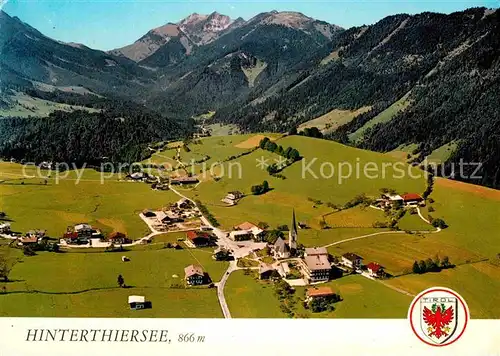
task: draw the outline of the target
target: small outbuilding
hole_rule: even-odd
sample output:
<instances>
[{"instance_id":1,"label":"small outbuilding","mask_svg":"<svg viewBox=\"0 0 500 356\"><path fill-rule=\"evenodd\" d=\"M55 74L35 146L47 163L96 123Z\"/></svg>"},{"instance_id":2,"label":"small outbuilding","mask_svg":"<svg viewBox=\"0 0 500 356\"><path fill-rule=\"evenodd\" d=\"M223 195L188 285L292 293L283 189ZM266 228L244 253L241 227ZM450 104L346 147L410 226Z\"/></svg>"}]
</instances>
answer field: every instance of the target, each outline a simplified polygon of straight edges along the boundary
<instances>
[{"instance_id":1,"label":"small outbuilding","mask_svg":"<svg viewBox=\"0 0 500 356\"><path fill-rule=\"evenodd\" d=\"M130 307L131 310L135 310L146 309L151 308L151 302L146 301L146 298L143 296L129 296L128 299L128 303Z\"/></svg>"}]
</instances>

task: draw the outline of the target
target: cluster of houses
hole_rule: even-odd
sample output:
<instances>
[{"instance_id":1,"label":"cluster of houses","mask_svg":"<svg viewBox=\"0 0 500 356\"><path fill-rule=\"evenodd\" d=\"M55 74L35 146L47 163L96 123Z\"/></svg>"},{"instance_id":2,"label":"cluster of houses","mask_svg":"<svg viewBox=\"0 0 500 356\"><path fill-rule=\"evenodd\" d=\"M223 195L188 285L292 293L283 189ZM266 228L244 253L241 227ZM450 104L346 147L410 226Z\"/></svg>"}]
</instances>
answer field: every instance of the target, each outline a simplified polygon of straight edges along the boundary
<instances>
[{"instance_id":1,"label":"cluster of houses","mask_svg":"<svg viewBox=\"0 0 500 356\"><path fill-rule=\"evenodd\" d=\"M26 235L21 237L17 238L17 245L20 246L29 246L36 245L40 243L45 239L47 239L45 230L31 230L26 233Z\"/></svg>"},{"instance_id":2,"label":"cluster of houses","mask_svg":"<svg viewBox=\"0 0 500 356\"><path fill-rule=\"evenodd\" d=\"M238 191L232 191L234 192L229 192L221 201L229 206L233 206L237 204L240 199L244 197L244 195L242 192Z\"/></svg>"},{"instance_id":3,"label":"cluster of houses","mask_svg":"<svg viewBox=\"0 0 500 356\"><path fill-rule=\"evenodd\" d=\"M383 267L379 264L375 262L371 262L365 266L362 264L363 258L353 253L348 252L342 255L340 260L339 265L347 267L353 270L361 271L365 268L369 276L375 278L382 278L387 275Z\"/></svg>"},{"instance_id":4,"label":"cluster of houses","mask_svg":"<svg viewBox=\"0 0 500 356\"><path fill-rule=\"evenodd\" d=\"M199 210L195 206L193 202L187 199L183 198L175 203L170 205L168 208L161 211L153 211L148 209L142 210L142 215L147 218L152 220L158 227L163 228L167 228L171 229L177 224L182 223L191 218L195 218L200 216Z\"/></svg>"},{"instance_id":5,"label":"cluster of houses","mask_svg":"<svg viewBox=\"0 0 500 356\"><path fill-rule=\"evenodd\" d=\"M147 174L149 173L143 172L137 172L126 175L126 179L127 179L131 181L141 182L152 183L156 182L157 180L154 176Z\"/></svg>"},{"instance_id":6,"label":"cluster of houses","mask_svg":"<svg viewBox=\"0 0 500 356\"><path fill-rule=\"evenodd\" d=\"M68 244L88 244L91 239L102 239L103 237L101 231L92 227L92 226L86 223L81 223L76 225L68 227L66 232L63 235L63 240Z\"/></svg>"},{"instance_id":7,"label":"cluster of houses","mask_svg":"<svg viewBox=\"0 0 500 356\"><path fill-rule=\"evenodd\" d=\"M386 193L388 194L382 194L381 198L377 199L375 204L377 207L384 208L388 207L401 206L401 207L406 206L410 207L413 206L418 206L424 204L424 200L423 197L416 193L407 193L400 195L396 194L392 194Z\"/></svg>"}]
</instances>

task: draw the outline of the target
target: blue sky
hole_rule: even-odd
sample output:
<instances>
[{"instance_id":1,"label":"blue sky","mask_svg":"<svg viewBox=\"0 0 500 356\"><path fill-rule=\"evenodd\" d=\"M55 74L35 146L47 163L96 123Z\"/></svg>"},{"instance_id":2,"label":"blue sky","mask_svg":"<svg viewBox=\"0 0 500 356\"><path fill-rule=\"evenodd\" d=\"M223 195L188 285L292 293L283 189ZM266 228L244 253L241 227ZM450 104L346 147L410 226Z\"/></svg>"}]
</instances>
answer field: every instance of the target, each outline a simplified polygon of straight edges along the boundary
<instances>
[{"instance_id":1,"label":"blue sky","mask_svg":"<svg viewBox=\"0 0 500 356\"><path fill-rule=\"evenodd\" d=\"M345 27L345 28L374 23L388 15L399 13L419 13L425 11L448 13L475 6L500 7L500 0L469 1L463 0L443 0L439 1L423 0L389 0L381 1L377 0L265 1L258 0L248 1L234 0L202 1L179 0L175 1L169 0L0 0L4 10L11 16L16 16L49 37L67 42L78 42L93 48L106 50L123 46L132 43L152 28L160 26L168 22L176 22L194 12L205 14L215 11L236 18L240 16L247 19L261 12L275 10L282 11L286 10L299 11L309 16Z\"/></svg>"}]
</instances>

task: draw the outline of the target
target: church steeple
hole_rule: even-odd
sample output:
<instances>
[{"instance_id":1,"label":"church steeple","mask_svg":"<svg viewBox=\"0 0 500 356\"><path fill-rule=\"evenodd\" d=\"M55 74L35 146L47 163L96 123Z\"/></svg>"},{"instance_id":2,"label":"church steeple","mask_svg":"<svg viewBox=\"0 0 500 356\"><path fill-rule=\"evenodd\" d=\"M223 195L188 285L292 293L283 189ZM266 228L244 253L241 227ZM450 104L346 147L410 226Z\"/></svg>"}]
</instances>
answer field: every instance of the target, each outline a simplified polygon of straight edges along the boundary
<instances>
[{"instance_id":1,"label":"church steeple","mask_svg":"<svg viewBox=\"0 0 500 356\"><path fill-rule=\"evenodd\" d=\"M292 215L292 225L289 232L289 246L291 250L295 249L296 251L297 247L297 238L298 236L296 219L295 212L294 208L293 210Z\"/></svg>"}]
</instances>

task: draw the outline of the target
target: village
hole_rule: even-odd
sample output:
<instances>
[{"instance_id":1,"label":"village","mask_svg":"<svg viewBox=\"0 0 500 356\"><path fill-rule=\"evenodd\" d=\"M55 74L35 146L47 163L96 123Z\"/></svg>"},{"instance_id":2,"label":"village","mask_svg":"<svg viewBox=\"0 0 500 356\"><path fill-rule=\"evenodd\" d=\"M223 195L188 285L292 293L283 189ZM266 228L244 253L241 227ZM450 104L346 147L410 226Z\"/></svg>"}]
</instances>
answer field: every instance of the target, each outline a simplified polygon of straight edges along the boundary
<instances>
[{"instance_id":1,"label":"village","mask_svg":"<svg viewBox=\"0 0 500 356\"><path fill-rule=\"evenodd\" d=\"M295 210L291 211L291 224L288 230L280 232L276 238L270 239L267 227L246 221L236 226L230 231L223 231L211 224L194 201L182 195L173 186L184 182L172 181L168 188L175 192L180 198L176 203L169 204L160 210L145 209L138 215L152 232L146 236L134 239L119 231L113 231L105 236L100 230L85 222L70 226L59 240L49 239L44 230L32 230L21 236L12 233L9 223L0 224L0 236L9 239L26 254L39 250L44 250L57 252L61 249L103 248L107 251L122 251L135 245L146 245L154 243L155 236L165 233L184 233L185 237L167 247L175 249L190 249L213 248L212 256L215 261L229 261L230 265L221 281L213 281L200 264L186 265L184 269L184 286L217 288L219 300L225 316L231 316L223 295L225 282L231 273L236 270L244 270L255 275L255 278L272 282L284 281L291 287L307 287L304 303L308 305L319 303L335 303L341 300L339 292L320 285L346 275L357 274L372 280L383 279L391 277L377 261L364 261L363 257L351 252L336 256L331 255L325 246L305 247L300 243L300 230L308 228L307 224L297 221ZM386 209L393 206L412 208L422 205L424 200L420 195L413 193L402 195L385 193L373 202L372 209ZM133 310L147 308L151 303L143 296L129 296L129 305ZM240 192L231 191L221 200L229 206L234 205L245 196ZM122 262L131 262L127 255L121 255ZM188 177L188 183L194 182L197 178ZM138 180L149 179L143 174Z\"/></svg>"}]
</instances>

